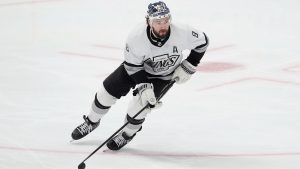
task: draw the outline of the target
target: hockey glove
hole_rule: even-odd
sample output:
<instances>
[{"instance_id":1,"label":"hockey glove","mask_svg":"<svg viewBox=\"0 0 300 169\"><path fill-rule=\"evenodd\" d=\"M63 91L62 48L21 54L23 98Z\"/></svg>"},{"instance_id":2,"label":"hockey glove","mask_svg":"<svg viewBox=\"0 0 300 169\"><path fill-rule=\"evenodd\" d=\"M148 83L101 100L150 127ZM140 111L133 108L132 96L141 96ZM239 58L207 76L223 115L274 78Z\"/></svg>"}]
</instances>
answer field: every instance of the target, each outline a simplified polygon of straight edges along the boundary
<instances>
[{"instance_id":1,"label":"hockey glove","mask_svg":"<svg viewBox=\"0 0 300 169\"><path fill-rule=\"evenodd\" d=\"M172 79L175 80L176 78L176 83L179 84L185 83L185 82L189 80L193 73L194 74L196 71L196 67L194 66L186 60L183 60L181 64L175 69Z\"/></svg>"},{"instance_id":2,"label":"hockey glove","mask_svg":"<svg viewBox=\"0 0 300 169\"><path fill-rule=\"evenodd\" d=\"M155 105L157 101L154 93L154 88L152 84L150 83L142 83L137 86L137 91L141 98L142 104L145 105L148 103L151 105Z\"/></svg>"}]
</instances>

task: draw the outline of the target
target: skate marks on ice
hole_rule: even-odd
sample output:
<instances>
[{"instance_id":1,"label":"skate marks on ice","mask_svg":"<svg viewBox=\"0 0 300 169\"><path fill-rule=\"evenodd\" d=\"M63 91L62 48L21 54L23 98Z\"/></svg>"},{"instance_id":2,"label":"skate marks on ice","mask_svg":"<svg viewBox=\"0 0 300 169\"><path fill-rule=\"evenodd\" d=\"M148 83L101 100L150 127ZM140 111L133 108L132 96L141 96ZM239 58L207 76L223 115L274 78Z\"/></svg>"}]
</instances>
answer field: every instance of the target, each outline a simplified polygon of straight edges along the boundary
<instances>
[{"instance_id":1,"label":"skate marks on ice","mask_svg":"<svg viewBox=\"0 0 300 169\"><path fill-rule=\"evenodd\" d=\"M118 151L113 151L106 148L104 148L102 152L106 154L114 155L119 156L135 156L156 157L166 157L173 158L171 157L178 158L195 158L216 157L262 157L283 156L300 156L300 152L294 152L264 153L214 153L194 152L166 152L162 151L144 150L137 149L131 148L126 148L126 147Z\"/></svg>"},{"instance_id":2,"label":"skate marks on ice","mask_svg":"<svg viewBox=\"0 0 300 169\"><path fill-rule=\"evenodd\" d=\"M274 79L258 77L245 77L247 78L242 78L226 82L214 85L208 86L209 87L204 87L196 90L198 91L202 91L206 90L213 89L221 87L238 83L246 82L251 81L263 81L267 82L283 84L288 85L300 86L300 82L291 81L283 80Z\"/></svg>"},{"instance_id":3,"label":"skate marks on ice","mask_svg":"<svg viewBox=\"0 0 300 169\"><path fill-rule=\"evenodd\" d=\"M274 153L270 152L252 153L219 153L191 152L183 152L161 151L147 150L143 150L135 148L125 147L118 151L114 151L110 150L105 146L99 152L95 154L102 155L127 156L134 156L157 157L167 157L186 158L191 157L195 158L216 157L265 157L288 156L300 156L300 152L278 152ZM32 154L41 152L45 153L68 154L88 154L91 152L85 151L75 151L59 149L34 148L25 147L19 146L0 146L0 150L4 150L24 152L29 152ZM81 143L71 143L80 146L89 146L93 145L97 146L100 145L101 141L97 142L97 140L92 140Z\"/></svg>"},{"instance_id":4,"label":"skate marks on ice","mask_svg":"<svg viewBox=\"0 0 300 169\"><path fill-rule=\"evenodd\" d=\"M245 68L245 66L241 64L234 63L220 62L204 62L197 67L197 71L202 72L207 72L211 73L218 72L227 71L235 69L241 69Z\"/></svg>"},{"instance_id":5,"label":"skate marks on ice","mask_svg":"<svg viewBox=\"0 0 300 169\"><path fill-rule=\"evenodd\" d=\"M292 65L285 68L282 70L290 73L300 73L300 64L296 64L298 65Z\"/></svg>"},{"instance_id":6,"label":"skate marks on ice","mask_svg":"<svg viewBox=\"0 0 300 169\"><path fill-rule=\"evenodd\" d=\"M90 139L88 140L72 140L69 142L73 145L82 146L93 146L97 147L98 146L102 143L104 142L104 140Z\"/></svg>"}]
</instances>

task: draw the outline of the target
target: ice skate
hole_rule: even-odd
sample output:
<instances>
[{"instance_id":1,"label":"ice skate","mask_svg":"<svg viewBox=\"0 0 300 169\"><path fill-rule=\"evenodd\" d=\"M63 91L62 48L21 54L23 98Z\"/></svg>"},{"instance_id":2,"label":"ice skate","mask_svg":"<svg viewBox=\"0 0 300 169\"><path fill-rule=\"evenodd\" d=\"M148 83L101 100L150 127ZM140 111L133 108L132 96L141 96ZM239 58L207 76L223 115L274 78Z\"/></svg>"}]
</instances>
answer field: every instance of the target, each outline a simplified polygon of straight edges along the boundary
<instances>
[{"instance_id":1,"label":"ice skate","mask_svg":"<svg viewBox=\"0 0 300 169\"><path fill-rule=\"evenodd\" d=\"M94 129L98 127L100 123L100 119L98 122L94 123L89 120L88 117L86 117L85 115L83 116L84 122L74 129L71 136L72 136L73 139L76 140L80 139L84 137L94 130Z\"/></svg>"},{"instance_id":2,"label":"ice skate","mask_svg":"<svg viewBox=\"0 0 300 169\"><path fill-rule=\"evenodd\" d=\"M106 144L109 149L114 151L119 150L131 141L136 134L132 135L131 137L127 135L123 130L122 132L121 132L113 138Z\"/></svg>"}]
</instances>

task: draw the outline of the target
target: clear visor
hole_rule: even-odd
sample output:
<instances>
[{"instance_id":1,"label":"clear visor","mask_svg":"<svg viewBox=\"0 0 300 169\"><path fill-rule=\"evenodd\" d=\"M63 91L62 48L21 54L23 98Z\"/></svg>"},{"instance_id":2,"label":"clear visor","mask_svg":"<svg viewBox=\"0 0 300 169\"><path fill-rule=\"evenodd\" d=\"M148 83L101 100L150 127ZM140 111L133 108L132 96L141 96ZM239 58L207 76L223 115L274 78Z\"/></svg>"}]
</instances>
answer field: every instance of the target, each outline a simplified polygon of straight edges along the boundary
<instances>
[{"instance_id":1,"label":"clear visor","mask_svg":"<svg viewBox=\"0 0 300 169\"><path fill-rule=\"evenodd\" d=\"M165 15L157 17L152 17L154 18L150 17L149 19L151 20L149 21L155 24L167 24L171 22L171 17L168 13L167 15Z\"/></svg>"}]
</instances>

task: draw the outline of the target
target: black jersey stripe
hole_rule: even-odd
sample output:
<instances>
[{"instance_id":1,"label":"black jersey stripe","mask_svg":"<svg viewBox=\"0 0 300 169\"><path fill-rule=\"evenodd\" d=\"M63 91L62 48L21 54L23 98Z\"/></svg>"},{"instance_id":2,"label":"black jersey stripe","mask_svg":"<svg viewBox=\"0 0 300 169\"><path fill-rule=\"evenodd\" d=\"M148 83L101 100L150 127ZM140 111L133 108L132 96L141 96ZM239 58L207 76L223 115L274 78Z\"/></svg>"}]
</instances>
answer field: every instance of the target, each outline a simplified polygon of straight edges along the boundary
<instances>
[{"instance_id":1,"label":"black jersey stripe","mask_svg":"<svg viewBox=\"0 0 300 169\"><path fill-rule=\"evenodd\" d=\"M130 63L129 63L125 61L124 60L124 64L131 67L143 67L145 65L141 64L143 65L137 65Z\"/></svg>"}]
</instances>

